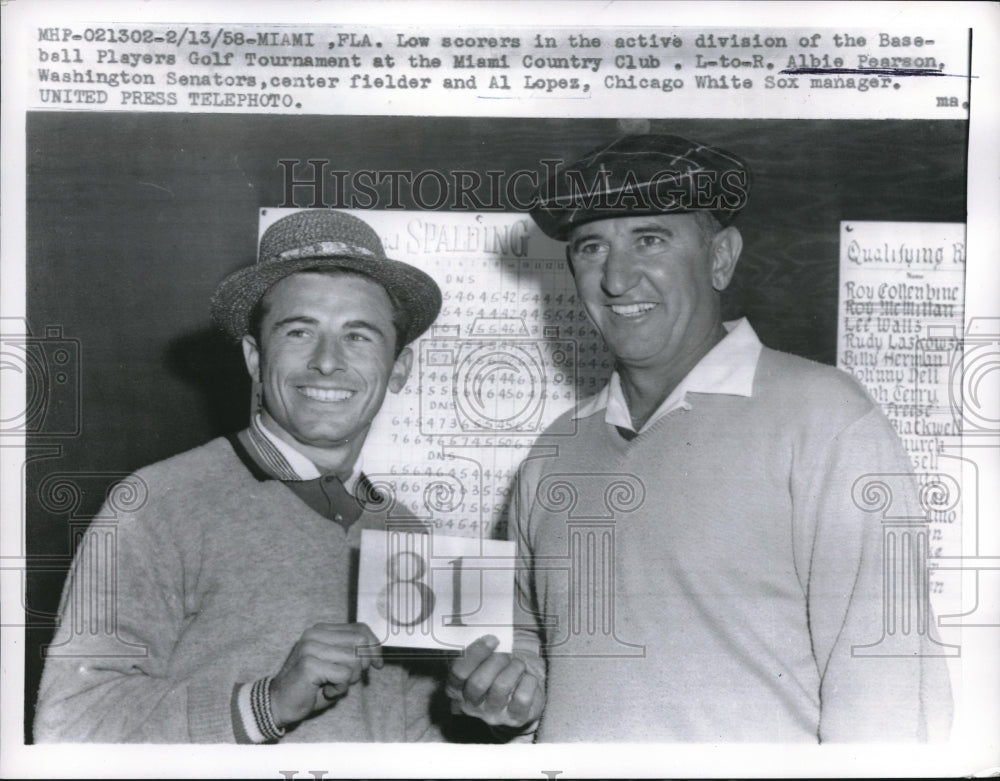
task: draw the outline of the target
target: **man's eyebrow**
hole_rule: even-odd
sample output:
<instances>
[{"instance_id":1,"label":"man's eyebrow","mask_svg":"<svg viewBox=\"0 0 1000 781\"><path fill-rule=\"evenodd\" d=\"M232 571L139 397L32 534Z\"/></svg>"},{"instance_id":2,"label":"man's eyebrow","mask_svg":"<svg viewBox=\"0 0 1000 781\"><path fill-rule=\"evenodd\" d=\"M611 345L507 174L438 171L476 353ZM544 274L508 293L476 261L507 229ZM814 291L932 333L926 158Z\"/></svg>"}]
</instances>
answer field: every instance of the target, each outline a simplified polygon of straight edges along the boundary
<instances>
[{"instance_id":1,"label":"man's eyebrow","mask_svg":"<svg viewBox=\"0 0 1000 781\"><path fill-rule=\"evenodd\" d=\"M306 315L291 315L274 322L269 330L274 331L287 325L294 323L301 323L313 325L319 324L316 318Z\"/></svg>"},{"instance_id":2,"label":"man's eyebrow","mask_svg":"<svg viewBox=\"0 0 1000 781\"><path fill-rule=\"evenodd\" d=\"M640 233L651 233L649 232L663 233L669 235L674 235L674 231L670 228L663 225L657 222L651 222L649 223L641 223L632 227L629 232L634 235Z\"/></svg>"},{"instance_id":3,"label":"man's eyebrow","mask_svg":"<svg viewBox=\"0 0 1000 781\"><path fill-rule=\"evenodd\" d=\"M570 247L574 248L587 241L592 240L600 240L604 238L601 234L595 232L591 232L575 237L570 243Z\"/></svg>"},{"instance_id":4,"label":"man's eyebrow","mask_svg":"<svg viewBox=\"0 0 1000 781\"><path fill-rule=\"evenodd\" d=\"M648 223L640 223L629 228L629 235L636 235L650 233L659 233L670 236L676 235L674 230L657 222L650 222ZM595 240L606 240L604 235L597 232L590 232L581 235L573 239L570 243L570 248L574 249L584 242Z\"/></svg>"},{"instance_id":5,"label":"man's eyebrow","mask_svg":"<svg viewBox=\"0 0 1000 781\"><path fill-rule=\"evenodd\" d=\"M306 315L292 315L272 323L271 330L273 331L277 330L287 325L299 323L311 325L319 325L319 319ZM347 330L356 329L368 330L378 335L385 340L386 334L383 329L374 323L363 319L356 319L344 323L342 327Z\"/></svg>"},{"instance_id":6,"label":"man's eyebrow","mask_svg":"<svg viewBox=\"0 0 1000 781\"><path fill-rule=\"evenodd\" d=\"M386 333L376 324L363 319L357 319L346 322L343 327L348 330L353 329L360 329L369 330L379 335L382 339L386 339Z\"/></svg>"}]
</instances>

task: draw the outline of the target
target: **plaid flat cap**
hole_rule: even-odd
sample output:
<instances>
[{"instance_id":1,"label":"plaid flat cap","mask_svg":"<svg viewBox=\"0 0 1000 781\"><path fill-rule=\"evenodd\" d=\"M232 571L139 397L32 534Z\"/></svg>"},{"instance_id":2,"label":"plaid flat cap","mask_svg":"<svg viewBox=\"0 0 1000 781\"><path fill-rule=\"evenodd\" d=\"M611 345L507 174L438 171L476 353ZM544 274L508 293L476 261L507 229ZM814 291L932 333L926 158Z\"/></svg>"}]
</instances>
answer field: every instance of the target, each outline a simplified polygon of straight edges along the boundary
<instances>
[{"instance_id":1,"label":"plaid flat cap","mask_svg":"<svg viewBox=\"0 0 1000 781\"><path fill-rule=\"evenodd\" d=\"M574 226L597 220L649 214L707 211L713 214L723 226L730 224L747 202L752 174L746 162L734 154L675 135L651 134L624 136L591 151L578 160L558 170L554 176L541 183L530 211L531 216L545 234L556 240L565 240Z\"/></svg>"},{"instance_id":2,"label":"plaid flat cap","mask_svg":"<svg viewBox=\"0 0 1000 781\"><path fill-rule=\"evenodd\" d=\"M410 343L430 327L440 311L442 295L437 283L425 272L407 263L387 258L381 241L371 226L354 216L331 209L300 210L278 220L268 227L260 241L257 264L235 271L221 282L211 300L212 320L237 342L248 332L251 312L270 287L290 274L310 270L342 269L365 275L381 285L398 304L406 316L406 326L401 335L403 345Z\"/></svg>"}]
</instances>

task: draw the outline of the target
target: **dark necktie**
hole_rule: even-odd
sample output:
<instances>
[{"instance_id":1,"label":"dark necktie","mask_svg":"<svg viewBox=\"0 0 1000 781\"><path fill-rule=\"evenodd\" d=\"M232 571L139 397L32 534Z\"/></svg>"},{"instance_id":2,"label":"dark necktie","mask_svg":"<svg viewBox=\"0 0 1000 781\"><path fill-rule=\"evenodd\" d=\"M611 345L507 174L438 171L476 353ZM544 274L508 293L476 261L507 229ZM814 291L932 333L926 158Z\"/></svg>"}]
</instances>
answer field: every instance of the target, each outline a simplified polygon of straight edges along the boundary
<instances>
[{"instance_id":1,"label":"dark necktie","mask_svg":"<svg viewBox=\"0 0 1000 781\"><path fill-rule=\"evenodd\" d=\"M634 431L630 429L618 426L615 426L620 436L627 441L633 440L638 434Z\"/></svg>"},{"instance_id":2,"label":"dark necktie","mask_svg":"<svg viewBox=\"0 0 1000 781\"><path fill-rule=\"evenodd\" d=\"M346 490L340 478L333 474L328 474L312 480L302 481L290 481L284 482L295 494L318 513L342 526L346 531L361 516L362 506L352 494Z\"/></svg>"}]
</instances>

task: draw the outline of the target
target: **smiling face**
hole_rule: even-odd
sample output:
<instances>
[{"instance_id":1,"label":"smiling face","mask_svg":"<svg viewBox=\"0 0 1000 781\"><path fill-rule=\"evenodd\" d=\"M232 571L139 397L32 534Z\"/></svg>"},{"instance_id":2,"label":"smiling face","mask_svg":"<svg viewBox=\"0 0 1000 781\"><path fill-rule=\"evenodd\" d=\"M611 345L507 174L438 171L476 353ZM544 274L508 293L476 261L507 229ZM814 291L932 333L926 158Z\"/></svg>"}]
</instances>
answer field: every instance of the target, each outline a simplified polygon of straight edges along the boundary
<instances>
[{"instance_id":1,"label":"smiling face","mask_svg":"<svg viewBox=\"0 0 1000 781\"><path fill-rule=\"evenodd\" d=\"M396 334L393 322L393 307L388 295L380 285L361 276L297 273L277 282L264 296L259 339L247 334L243 341L246 363L251 376L261 382L263 393L262 417L266 427L322 467L328 465L332 451L339 454L332 462L342 462L345 447L355 457L388 390L398 392L403 386L411 369L412 353L406 348L394 359Z\"/></svg>"},{"instance_id":2,"label":"smiling face","mask_svg":"<svg viewBox=\"0 0 1000 781\"><path fill-rule=\"evenodd\" d=\"M570 232L567 253L582 303L620 366L629 369L652 369L664 372L680 371L686 373L717 340L721 327L719 292L728 285L742 246L738 231L730 227L717 232L704 231L696 214L658 214L606 219L577 226Z\"/></svg>"}]
</instances>

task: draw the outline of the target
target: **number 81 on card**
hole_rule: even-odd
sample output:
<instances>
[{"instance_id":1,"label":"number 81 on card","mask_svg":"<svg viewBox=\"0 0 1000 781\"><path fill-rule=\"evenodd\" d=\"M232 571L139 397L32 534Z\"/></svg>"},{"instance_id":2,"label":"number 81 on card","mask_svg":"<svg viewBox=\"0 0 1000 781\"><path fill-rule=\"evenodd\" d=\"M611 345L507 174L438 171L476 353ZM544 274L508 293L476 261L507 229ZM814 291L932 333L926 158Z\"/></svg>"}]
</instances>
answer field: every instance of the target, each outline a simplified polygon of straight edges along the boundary
<instances>
[{"instance_id":1,"label":"number 81 on card","mask_svg":"<svg viewBox=\"0 0 1000 781\"><path fill-rule=\"evenodd\" d=\"M358 620L369 625L382 644L390 646L454 649L464 647L483 634L495 634L501 641L501 650L509 649L512 632L514 552L513 543L469 538L395 531L385 532L365 530L362 535L358 596Z\"/></svg>"},{"instance_id":2,"label":"number 81 on card","mask_svg":"<svg viewBox=\"0 0 1000 781\"><path fill-rule=\"evenodd\" d=\"M411 551L403 551L391 554L387 567L388 583L378 594L376 605L380 616L396 627L413 627L424 623L433 613L436 602L436 593L424 580L428 564L422 556ZM443 617L444 626L468 626L462 619L462 569L463 557L459 556L447 562L452 569L451 614Z\"/></svg>"}]
</instances>

